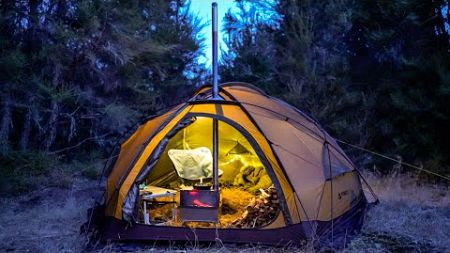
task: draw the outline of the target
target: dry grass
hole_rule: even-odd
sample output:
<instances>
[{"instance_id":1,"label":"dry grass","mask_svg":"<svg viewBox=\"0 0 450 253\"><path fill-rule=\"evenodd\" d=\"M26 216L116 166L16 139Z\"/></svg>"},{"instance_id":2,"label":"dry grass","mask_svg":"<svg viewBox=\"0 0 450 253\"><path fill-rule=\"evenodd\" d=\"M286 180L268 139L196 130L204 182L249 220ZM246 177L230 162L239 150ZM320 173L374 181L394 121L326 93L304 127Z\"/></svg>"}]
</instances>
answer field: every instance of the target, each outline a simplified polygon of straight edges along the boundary
<instances>
[{"instance_id":1,"label":"dry grass","mask_svg":"<svg viewBox=\"0 0 450 253\"><path fill-rule=\"evenodd\" d=\"M1 198L0 217L0 252L68 252L80 252L84 246L84 238L79 235L79 229L81 225L85 220L87 208L92 204L96 189L96 182L80 179L76 179L70 189L65 189L53 187L43 188L26 195L14 198Z\"/></svg>"},{"instance_id":2,"label":"dry grass","mask_svg":"<svg viewBox=\"0 0 450 253\"><path fill-rule=\"evenodd\" d=\"M370 210L366 218L362 235L352 241L348 248L343 252L450 252L450 193L448 187L432 185L418 185L415 177L403 175L399 176L378 177L371 175L366 176L373 189L377 194L380 200L379 204Z\"/></svg>"},{"instance_id":3,"label":"dry grass","mask_svg":"<svg viewBox=\"0 0 450 253\"><path fill-rule=\"evenodd\" d=\"M220 220L221 226L232 227L232 223L243 215L245 209L249 204L254 197L254 195L248 192L238 188L226 188L221 190L222 206ZM240 196L237 199L236 196Z\"/></svg>"},{"instance_id":4,"label":"dry grass","mask_svg":"<svg viewBox=\"0 0 450 253\"><path fill-rule=\"evenodd\" d=\"M450 194L448 188L426 185L417 185L415 179L407 176L393 177L376 177L368 174L367 178L380 199L380 204L371 209L366 218L363 233L353 240L341 253L366 252L450 252ZM94 193L98 193L95 182L77 178L69 189L53 188L45 188L20 197L0 199L0 252L12 251L19 252L79 252L84 250L85 239L78 234L80 225L85 221L86 209L92 205ZM199 244L194 242L178 245L169 244L161 245L108 244L96 252L199 252L203 253L222 252L296 252L300 253L313 252L312 246L300 249L287 245L283 248L278 248L248 245L223 244L218 241L211 244Z\"/></svg>"}]
</instances>

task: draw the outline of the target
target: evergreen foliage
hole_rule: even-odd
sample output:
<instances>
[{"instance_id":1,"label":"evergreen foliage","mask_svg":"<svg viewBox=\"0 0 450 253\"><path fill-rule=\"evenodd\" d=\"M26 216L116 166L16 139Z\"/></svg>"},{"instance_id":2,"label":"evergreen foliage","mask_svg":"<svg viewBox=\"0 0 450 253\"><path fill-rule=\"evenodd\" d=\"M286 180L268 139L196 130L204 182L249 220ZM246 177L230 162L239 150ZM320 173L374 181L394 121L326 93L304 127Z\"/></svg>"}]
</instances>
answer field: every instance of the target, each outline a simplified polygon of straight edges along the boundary
<instances>
[{"instance_id":1,"label":"evergreen foliage","mask_svg":"<svg viewBox=\"0 0 450 253\"><path fill-rule=\"evenodd\" d=\"M229 10L224 19L225 23L222 32L225 38L225 42L228 48L228 52L223 52L222 61L223 66L220 70L221 80L225 82L238 80L243 82L247 82L263 88L273 94L279 94L281 91L279 86L274 83L275 73L274 65L276 50L274 46L274 32L277 27L280 18L273 8L271 2L262 1L254 2L250 5L245 1L236 1L238 11L234 14Z\"/></svg>"},{"instance_id":2,"label":"evergreen foliage","mask_svg":"<svg viewBox=\"0 0 450 253\"><path fill-rule=\"evenodd\" d=\"M353 81L360 83L364 92L375 99L376 103L370 108L373 115L368 122L367 127L372 135L368 145L379 150L386 150L433 170L441 172L449 171L450 157L447 151L447 144L450 139L450 115L448 105L449 94L445 92L449 82L450 66L450 40L449 31L445 31L445 24L441 10L448 2L435 1L427 2L410 0L386 2L361 1L354 16L352 36L351 42L353 54L351 58L353 70L351 73Z\"/></svg>"},{"instance_id":3,"label":"evergreen foliage","mask_svg":"<svg viewBox=\"0 0 450 253\"><path fill-rule=\"evenodd\" d=\"M389 154L445 174L450 172L450 158L446 146L450 139L450 113L448 108L450 73L450 46L449 1L437 1L399 0L393 1L301 1L297 0L269 1L256 10L254 1L238 0L240 13L227 15L225 32L230 50L224 62L222 78L253 82L271 94L283 98L316 118L337 137L360 146ZM372 157L356 153L360 165L373 164ZM272 20L257 20L259 13L274 13Z\"/></svg>"},{"instance_id":4,"label":"evergreen foliage","mask_svg":"<svg viewBox=\"0 0 450 253\"><path fill-rule=\"evenodd\" d=\"M450 110L448 104L450 93L450 2L446 0L431 1L409 0L376 1L364 0L360 1L340 0L327 1L297 0L275 1L235 0L238 11L226 13L223 32L228 50L223 52L220 71L221 81L242 81L255 84L272 95L282 98L316 118L339 139L395 156L444 174L450 171L450 156L446 149L450 138ZM0 1L0 152L2 175L37 174L56 160L89 154L95 149L108 150L116 138L141 119L179 102L209 78L209 71L197 61L203 42L200 32L203 22L189 14L189 6L184 0L120 1L79 0ZM353 153L361 165L373 164L372 157Z\"/></svg>"},{"instance_id":5,"label":"evergreen foliage","mask_svg":"<svg viewBox=\"0 0 450 253\"><path fill-rule=\"evenodd\" d=\"M202 42L196 39L201 24L193 22L188 9L184 8L184 1L145 1L133 0L127 1L73 0L30 0L26 1L1 1L0 6L0 90L1 97L0 118L0 140L2 167L23 167L19 162L27 159L16 159L18 154L28 155L34 152L42 152L70 158L85 150L110 148L116 138L139 120L173 104L194 90L199 77L193 73L188 80L183 72L192 70Z\"/></svg>"}]
</instances>

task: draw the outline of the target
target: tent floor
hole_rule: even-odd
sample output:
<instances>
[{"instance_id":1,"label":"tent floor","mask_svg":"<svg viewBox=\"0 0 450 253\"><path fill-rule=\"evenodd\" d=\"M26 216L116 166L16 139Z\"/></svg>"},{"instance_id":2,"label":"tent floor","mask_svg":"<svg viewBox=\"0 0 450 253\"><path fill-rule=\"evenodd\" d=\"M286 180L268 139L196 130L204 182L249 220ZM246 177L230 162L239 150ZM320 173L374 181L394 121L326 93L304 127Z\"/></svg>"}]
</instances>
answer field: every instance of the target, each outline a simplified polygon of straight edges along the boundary
<instances>
[{"instance_id":1,"label":"tent floor","mask_svg":"<svg viewBox=\"0 0 450 253\"><path fill-rule=\"evenodd\" d=\"M311 233L311 223L307 222L303 222L280 228L268 229L264 229L212 228L205 228L173 227L137 224L131 226L127 223L108 216L104 227L103 240L124 241L195 241L214 241L218 238L223 242L246 243L255 243L267 245L284 246L287 244L296 245L302 245ZM367 203L364 198L355 206L343 215L333 220L334 232L334 246L338 247L349 241L349 237L360 230L367 207ZM323 222L317 220L317 234L321 235L319 243L331 241L328 238L330 234L332 221Z\"/></svg>"},{"instance_id":2,"label":"tent floor","mask_svg":"<svg viewBox=\"0 0 450 253\"><path fill-rule=\"evenodd\" d=\"M272 223L278 215L279 210L278 197L275 188L268 189L264 192L269 195L264 196L259 193L259 195L249 192L239 187L228 186L221 188L219 214L217 226L221 228L257 228L266 226ZM170 204L158 205L146 205L146 209L152 219L152 225L160 226L183 227L183 223L180 219L180 210L175 207L180 206L180 193L178 190L174 199L168 198L158 198L156 202L161 201L165 201ZM201 222L190 222L189 227L204 228L215 228L217 224ZM138 223L145 224L143 215L144 211L143 207L144 203L141 201L139 210ZM175 199L175 203L170 201Z\"/></svg>"}]
</instances>

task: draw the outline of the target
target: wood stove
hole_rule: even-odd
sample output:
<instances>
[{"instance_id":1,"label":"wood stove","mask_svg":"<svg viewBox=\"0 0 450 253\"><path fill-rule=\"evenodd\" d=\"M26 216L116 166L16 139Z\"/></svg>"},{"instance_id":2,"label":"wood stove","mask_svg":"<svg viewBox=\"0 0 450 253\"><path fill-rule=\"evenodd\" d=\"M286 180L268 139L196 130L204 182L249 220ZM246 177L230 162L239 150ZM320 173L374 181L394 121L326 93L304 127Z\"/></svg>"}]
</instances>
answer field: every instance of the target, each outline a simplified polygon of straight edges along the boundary
<instances>
[{"instance_id":1,"label":"wood stove","mask_svg":"<svg viewBox=\"0 0 450 253\"><path fill-rule=\"evenodd\" d=\"M180 190L180 219L183 223L190 221L210 222L217 223L218 221L219 197L219 191L215 190L207 189L196 188L189 190Z\"/></svg>"}]
</instances>

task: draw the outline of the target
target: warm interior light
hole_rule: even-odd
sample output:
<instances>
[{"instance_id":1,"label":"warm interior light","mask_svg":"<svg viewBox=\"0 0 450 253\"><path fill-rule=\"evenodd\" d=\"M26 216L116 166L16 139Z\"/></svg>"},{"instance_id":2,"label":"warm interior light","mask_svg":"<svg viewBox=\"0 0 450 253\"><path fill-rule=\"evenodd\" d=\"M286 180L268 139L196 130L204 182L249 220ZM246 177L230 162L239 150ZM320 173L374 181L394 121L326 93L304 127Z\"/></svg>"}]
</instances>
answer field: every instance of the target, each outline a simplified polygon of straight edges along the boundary
<instances>
[{"instance_id":1,"label":"warm interior light","mask_svg":"<svg viewBox=\"0 0 450 253\"><path fill-rule=\"evenodd\" d=\"M227 152L227 156L231 154L239 155L246 154L252 155L252 153L250 151L237 141L234 147Z\"/></svg>"}]
</instances>

